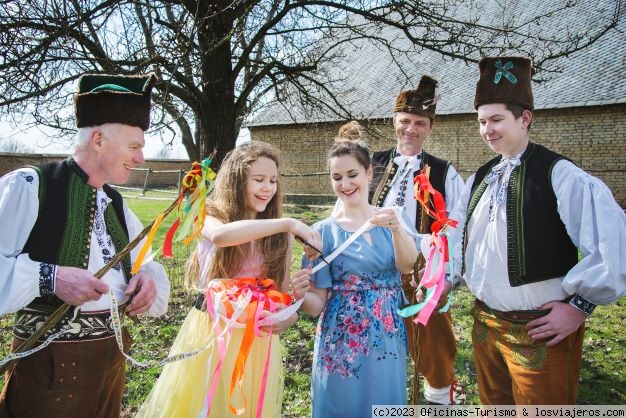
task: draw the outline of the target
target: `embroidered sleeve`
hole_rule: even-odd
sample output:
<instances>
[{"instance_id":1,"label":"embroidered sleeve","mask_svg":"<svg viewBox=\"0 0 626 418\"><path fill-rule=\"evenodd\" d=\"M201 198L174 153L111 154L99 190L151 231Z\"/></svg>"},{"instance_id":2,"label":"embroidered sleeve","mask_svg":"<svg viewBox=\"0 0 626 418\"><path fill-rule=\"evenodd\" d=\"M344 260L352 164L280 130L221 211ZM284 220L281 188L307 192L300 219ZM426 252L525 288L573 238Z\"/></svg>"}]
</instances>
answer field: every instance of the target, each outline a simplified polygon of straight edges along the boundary
<instances>
[{"instance_id":1,"label":"embroidered sleeve","mask_svg":"<svg viewBox=\"0 0 626 418\"><path fill-rule=\"evenodd\" d=\"M41 296L50 295L54 294L55 290L56 278L56 265L47 263L40 263L39 270L39 288Z\"/></svg>"},{"instance_id":2,"label":"embroidered sleeve","mask_svg":"<svg viewBox=\"0 0 626 418\"><path fill-rule=\"evenodd\" d=\"M569 304L584 313L590 316L596 307L596 305L576 294L569 302Z\"/></svg>"}]
</instances>

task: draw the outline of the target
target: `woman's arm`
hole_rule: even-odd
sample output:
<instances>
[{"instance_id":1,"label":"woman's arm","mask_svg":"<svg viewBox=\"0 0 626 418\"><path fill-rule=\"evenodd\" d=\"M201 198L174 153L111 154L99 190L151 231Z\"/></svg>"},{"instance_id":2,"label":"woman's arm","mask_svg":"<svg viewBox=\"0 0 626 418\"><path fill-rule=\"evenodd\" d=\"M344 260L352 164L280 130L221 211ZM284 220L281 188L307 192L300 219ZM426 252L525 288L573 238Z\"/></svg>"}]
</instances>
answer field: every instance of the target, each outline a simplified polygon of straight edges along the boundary
<instances>
[{"instance_id":1,"label":"woman's arm","mask_svg":"<svg viewBox=\"0 0 626 418\"><path fill-rule=\"evenodd\" d=\"M396 263L396 268L401 272L406 274L412 271L418 255L418 250L415 241L404 230L396 216L396 212L392 209L383 209L376 212L371 220L372 224L385 227L391 230L392 239Z\"/></svg>"},{"instance_id":2,"label":"woman's arm","mask_svg":"<svg viewBox=\"0 0 626 418\"><path fill-rule=\"evenodd\" d=\"M323 310L326 304L328 297L328 288L316 288L314 281L309 281L309 290L303 295L304 301L301 307L302 311L310 315L315 316L319 316ZM301 270L301 272L308 272L307 274L310 278L310 268L306 270Z\"/></svg>"}]
</instances>

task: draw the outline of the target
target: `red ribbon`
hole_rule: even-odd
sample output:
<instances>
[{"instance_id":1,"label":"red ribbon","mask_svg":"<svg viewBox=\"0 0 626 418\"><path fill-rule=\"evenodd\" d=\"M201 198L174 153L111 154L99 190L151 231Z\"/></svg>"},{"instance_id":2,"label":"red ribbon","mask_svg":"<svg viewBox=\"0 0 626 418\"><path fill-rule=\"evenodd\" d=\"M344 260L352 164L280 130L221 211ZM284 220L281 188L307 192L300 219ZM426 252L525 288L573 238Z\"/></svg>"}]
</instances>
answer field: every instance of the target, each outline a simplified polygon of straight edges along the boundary
<instances>
[{"instance_id":1,"label":"red ribbon","mask_svg":"<svg viewBox=\"0 0 626 418\"><path fill-rule=\"evenodd\" d=\"M446 211L445 200L440 192L435 189L430 182L427 167L427 169L422 169L418 175L414 178L414 184L415 198L421 205L424 212L434 220L431 226L431 231L433 235L438 233L443 229L449 227L456 227L458 223L456 220L448 218ZM446 236L441 236L444 246L444 261L448 263L449 259L448 245Z\"/></svg>"}]
</instances>

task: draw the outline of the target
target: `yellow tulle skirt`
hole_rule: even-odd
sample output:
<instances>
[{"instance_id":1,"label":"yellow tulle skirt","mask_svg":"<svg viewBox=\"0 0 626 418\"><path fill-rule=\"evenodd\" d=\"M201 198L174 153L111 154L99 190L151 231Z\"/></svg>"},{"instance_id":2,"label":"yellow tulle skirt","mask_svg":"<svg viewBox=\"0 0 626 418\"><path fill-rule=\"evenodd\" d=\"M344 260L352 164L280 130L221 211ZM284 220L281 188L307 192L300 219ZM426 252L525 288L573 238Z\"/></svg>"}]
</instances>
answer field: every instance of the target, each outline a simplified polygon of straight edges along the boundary
<instances>
[{"instance_id":1,"label":"yellow tulle skirt","mask_svg":"<svg viewBox=\"0 0 626 418\"><path fill-rule=\"evenodd\" d=\"M227 417L256 417L257 408L267 353L271 337L270 360L262 412L262 418L273 418L280 417L283 386L283 369L279 336L255 337L244 369L242 394L236 387L231 400L229 395L232 372L244 332L242 328L233 328L228 349L225 355L221 373L212 399L209 416L207 413L207 399L212 377L218 361L217 342L210 348L193 357L166 365L150 393L135 417L158 418ZM193 308L187 316L170 351L170 355L185 352L190 352L208 344L213 340L212 324L208 313ZM234 415L229 408L229 400L236 409L244 406L244 395L246 399L245 412L241 415Z\"/></svg>"}]
</instances>

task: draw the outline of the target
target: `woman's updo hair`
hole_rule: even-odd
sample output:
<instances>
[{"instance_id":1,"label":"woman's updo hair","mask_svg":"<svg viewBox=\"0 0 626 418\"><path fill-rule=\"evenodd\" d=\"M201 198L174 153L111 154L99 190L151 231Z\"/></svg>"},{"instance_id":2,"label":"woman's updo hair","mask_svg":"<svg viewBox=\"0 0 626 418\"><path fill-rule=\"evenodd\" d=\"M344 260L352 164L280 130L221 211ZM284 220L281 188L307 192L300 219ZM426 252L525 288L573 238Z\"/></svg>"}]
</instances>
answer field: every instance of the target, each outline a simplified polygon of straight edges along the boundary
<instances>
[{"instance_id":1,"label":"woman's updo hair","mask_svg":"<svg viewBox=\"0 0 626 418\"><path fill-rule=\"evenodd\" d=\"M340 157L344 155L351 155L367 170L371 164L371 160L367 144L364 142L363 138L365 134L362 126L356 121L350 121L340 127L337 135L334 140L335 144L331 148L328 153L328 160L334 157Z\"/></svg>"}]
</instances>

